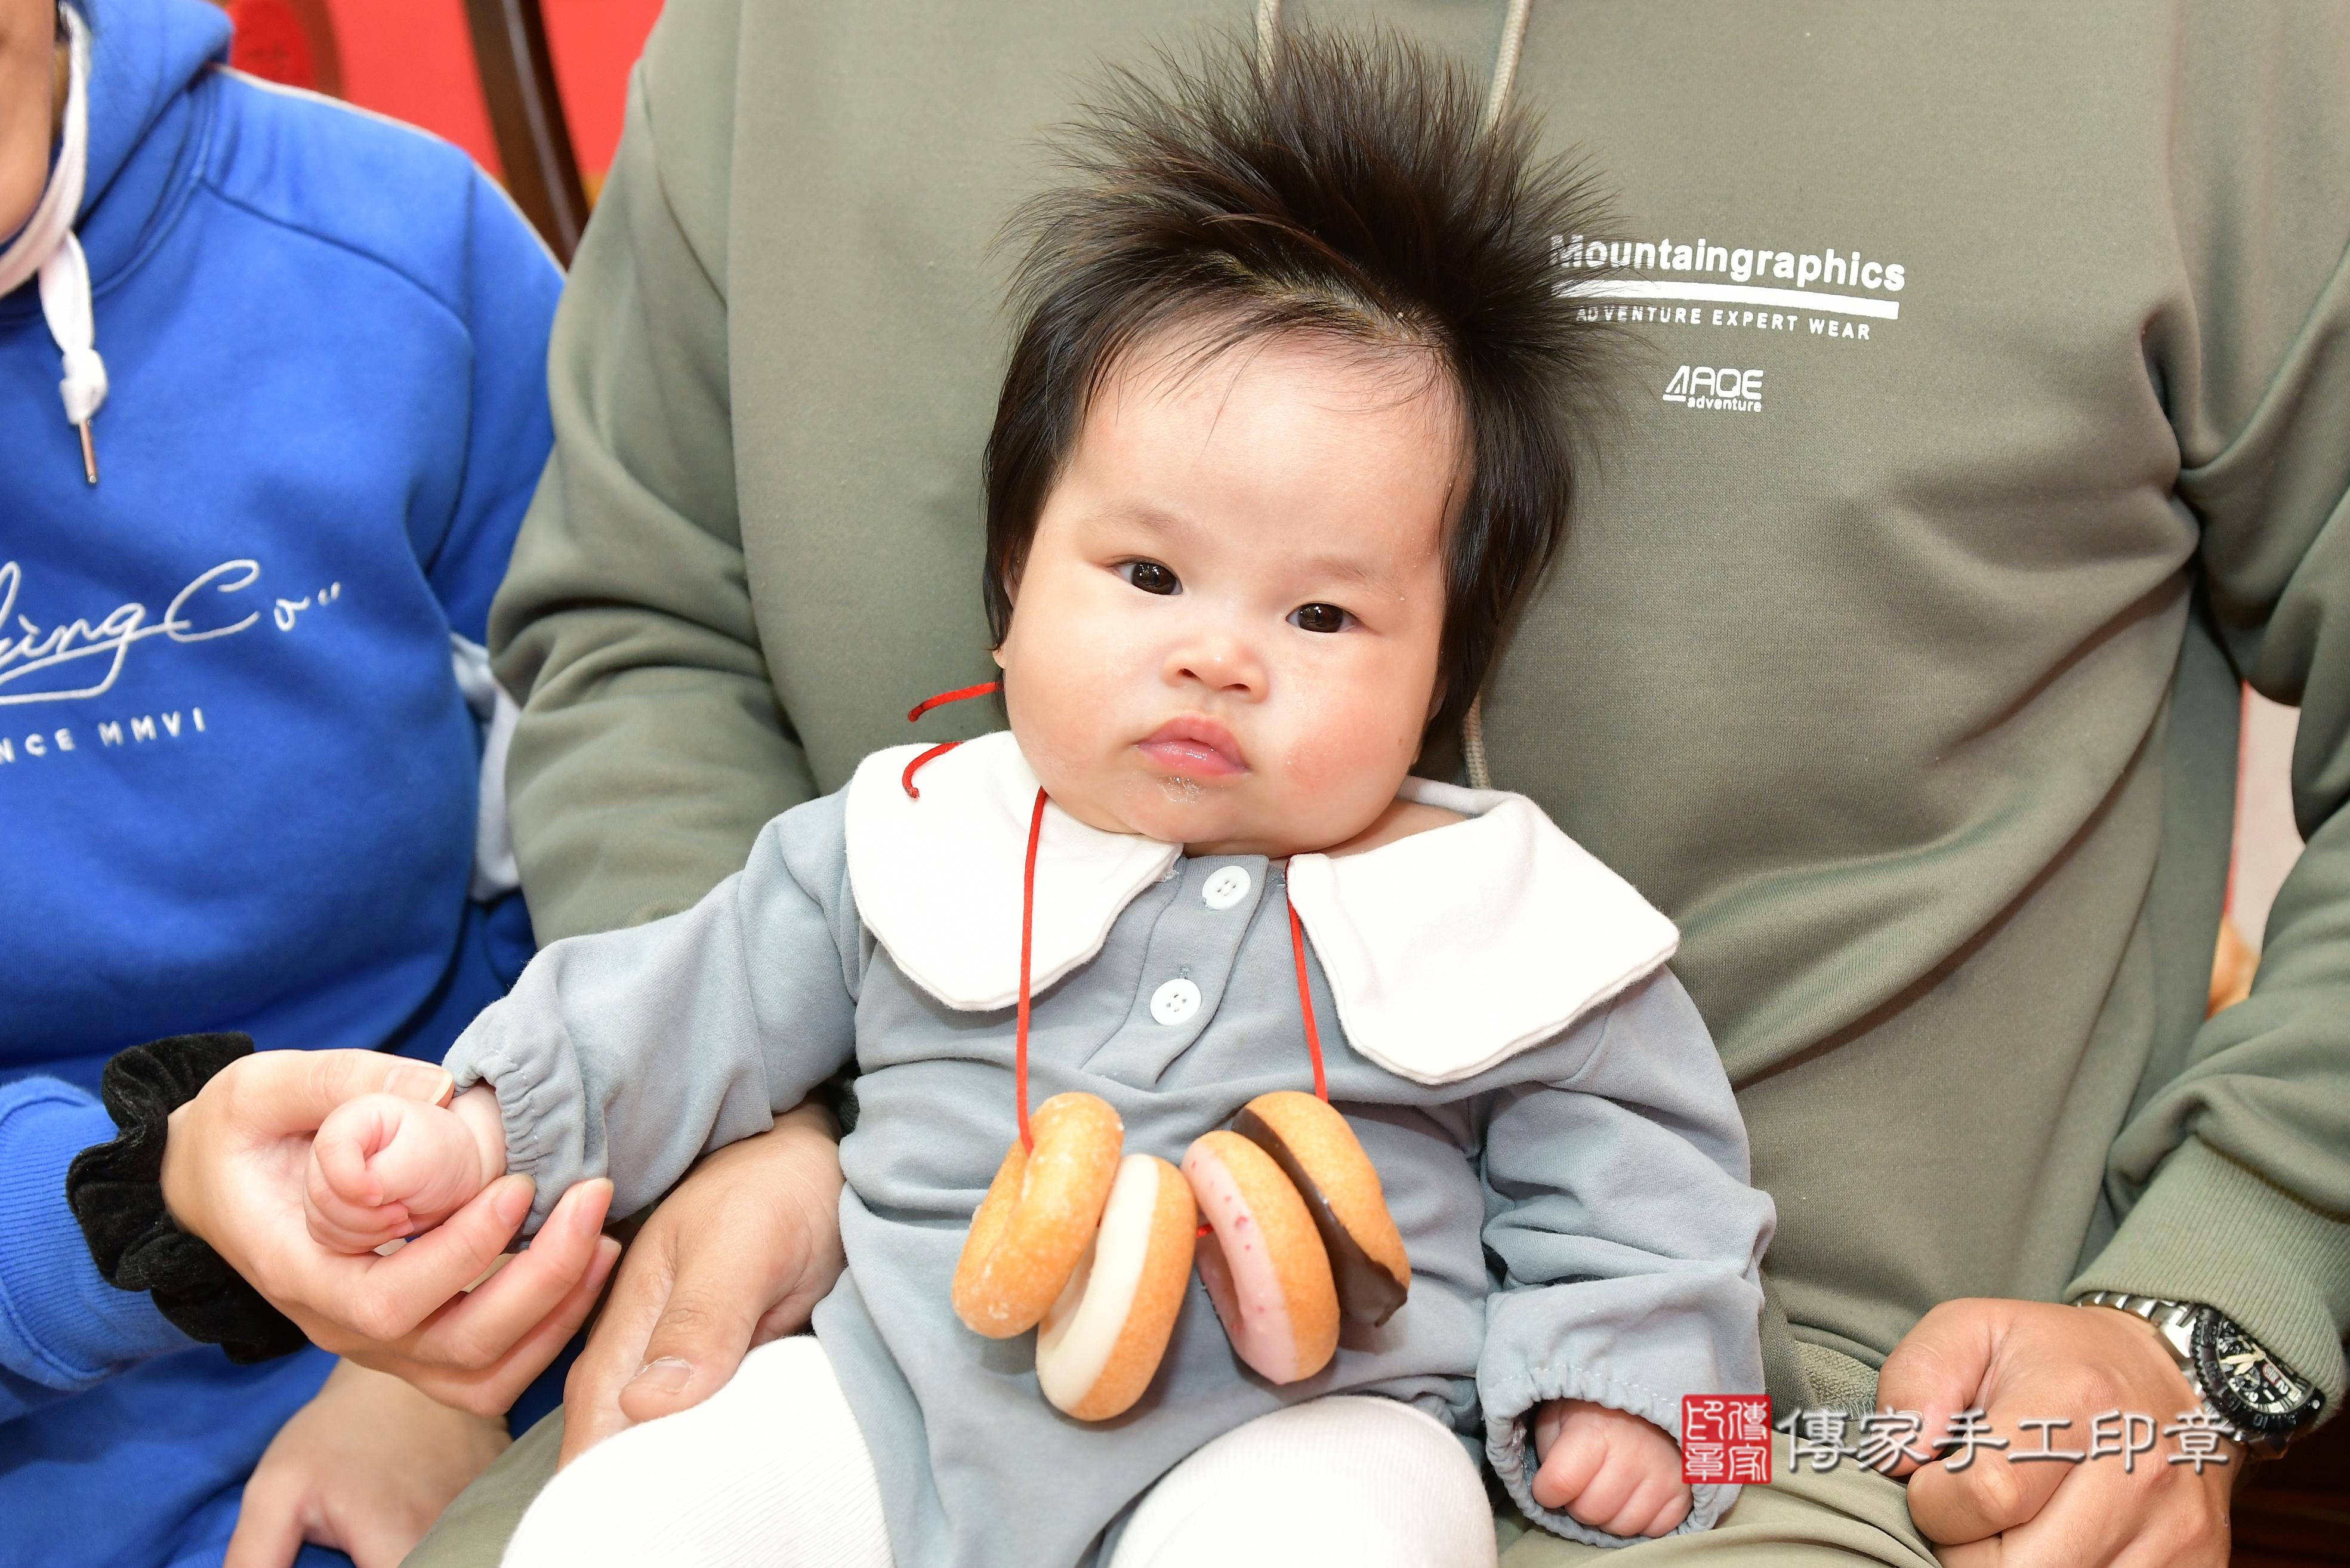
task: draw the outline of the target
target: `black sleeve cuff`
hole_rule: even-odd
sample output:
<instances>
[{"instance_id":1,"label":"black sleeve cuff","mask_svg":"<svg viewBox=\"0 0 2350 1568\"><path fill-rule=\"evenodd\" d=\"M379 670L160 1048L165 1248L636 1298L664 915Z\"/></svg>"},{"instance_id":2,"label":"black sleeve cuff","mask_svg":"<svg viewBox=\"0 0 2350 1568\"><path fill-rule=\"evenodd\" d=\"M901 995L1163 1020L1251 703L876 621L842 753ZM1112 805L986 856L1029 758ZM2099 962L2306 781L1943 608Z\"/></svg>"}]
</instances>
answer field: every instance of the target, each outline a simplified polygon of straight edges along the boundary
<instances>
[{"instance_id":1,"label":"black sleeve cuff","mask_svg":"<svg viewBox=\"0 0 2350 1568\"><path fill-rule=\"evenodd\" d=\"M126 1049L113 1057L103 1070L100 1098L120 1132L113 1141L84 1150L70 1162L66 1195L102 1277L120 1289L151 1293L165 1319L199 1342L220 1345L234 1363L251 1364L287 1354L307 1343L301 1332L201 1239L178 1230L166 1210L161 1188L161 1172L171 1111L192 1099L216 1073L254 1049L252 1039L239 1033L182 1035Z\"/></svg>"}]
</instances>

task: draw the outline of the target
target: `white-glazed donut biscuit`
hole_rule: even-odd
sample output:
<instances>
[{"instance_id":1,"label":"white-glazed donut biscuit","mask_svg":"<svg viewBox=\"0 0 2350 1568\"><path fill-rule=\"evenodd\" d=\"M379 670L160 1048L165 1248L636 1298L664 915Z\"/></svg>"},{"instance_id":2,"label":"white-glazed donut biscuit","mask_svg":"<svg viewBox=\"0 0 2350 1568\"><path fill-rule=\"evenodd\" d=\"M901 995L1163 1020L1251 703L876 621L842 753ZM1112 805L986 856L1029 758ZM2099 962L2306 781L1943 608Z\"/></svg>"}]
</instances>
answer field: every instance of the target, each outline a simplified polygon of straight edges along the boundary
<instances>
[{"instance_id":1,"label":"white-glazed donut biscuit","mask_svg":"<svg viewBox=\"0 0 2350 1568\"><path fill-rule=\"evenodd\" d=\"M1187 1291L1196 1237L1197 1211L1189 1184L1174 1166L1155 1157L1134 1153L1121 1160L1095 1241L1042 1323L1036 1346L1036 1370L1045 1397L1058 1408L1082 1420L1104 1420L1121 1414L1141 1397L1159 1366Z\"/></svg>"}]
</instances>

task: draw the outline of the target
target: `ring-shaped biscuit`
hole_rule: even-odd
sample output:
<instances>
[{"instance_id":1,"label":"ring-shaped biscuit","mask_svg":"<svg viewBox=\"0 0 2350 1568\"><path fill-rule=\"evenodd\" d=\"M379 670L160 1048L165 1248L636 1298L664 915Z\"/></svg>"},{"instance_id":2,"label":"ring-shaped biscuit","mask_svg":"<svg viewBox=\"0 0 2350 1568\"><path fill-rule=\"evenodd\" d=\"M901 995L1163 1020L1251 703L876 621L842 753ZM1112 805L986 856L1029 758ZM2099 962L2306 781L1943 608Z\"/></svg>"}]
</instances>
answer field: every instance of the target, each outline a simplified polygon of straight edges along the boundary
<instances>
[{"instance_id":1,"label":"ring-shaped biscuit","mask_svg":"<svg viewBox=\"0 0 2350 1568\"><path fill-rule=\"evenodd\" d=\"M1198 1212L1188 1183L1176 1167L1151 1155L1133 1154L1122 1158L1093 1243L1041 1322L1035 1361L1042 1392L1058 1408L1081 1420L1102 1421L1123 1413L1143 1396L1160 1362L1188 1290L1194 1252Z\"/></svg>"},{"instance_id":2,"label":"ring-shaped biscuit","mask_svg":"<svg viewBox=\"0 0 2350 1568\"><path fill-rule=\"evenodd\" d=\"M957 1317L975 1332L991 1338L1008 1338L1035 1326L1057 1299L1094 1238L1117 1172L1122 1144L1122 1122L1107 1103L1090 1094L1068 1091L1045 1101L1029 1118L1034 1150L1014 1140L974 1218L953 1277L952 1300Z\"/></svg>"},{"instance_id":3,"label":"ring-shaped biscuit","mask_svg":"<svg viewBox=\"0 0 2350 1568\"><path fill-rule=\"evenodd\" d=\"M1276 1091L1252 1099L1235 1117L1232 1129L1262 1147L1283 1170L1305 1201L1329 1257L1340 1310L1348 1320L1373 1325L1384 1324L1406 1300L1411 1276L1403 1240L1387 1207L1378 1172L1344 1116L1326 1101L1300 1091Z\"/></svg>"},{"instance_id":4,"label":"ring-shaped biscuit","mask_svg":"<svg viewBox=\"0 0 2350 1568\"><path fill-rule=\"evenodd\" d=\"M1236 1353L1243 1362L1275 1385L1298 1381L1320 1371L1335 1353L1340 1315L1328 1259L1305 1201L1269 1154L1236 1131L1218 1130L1196 1138L1185 1155L1182 1170L1211 1231L1198 1249L1198 1271Z\"/></svg>"}]
</instances>

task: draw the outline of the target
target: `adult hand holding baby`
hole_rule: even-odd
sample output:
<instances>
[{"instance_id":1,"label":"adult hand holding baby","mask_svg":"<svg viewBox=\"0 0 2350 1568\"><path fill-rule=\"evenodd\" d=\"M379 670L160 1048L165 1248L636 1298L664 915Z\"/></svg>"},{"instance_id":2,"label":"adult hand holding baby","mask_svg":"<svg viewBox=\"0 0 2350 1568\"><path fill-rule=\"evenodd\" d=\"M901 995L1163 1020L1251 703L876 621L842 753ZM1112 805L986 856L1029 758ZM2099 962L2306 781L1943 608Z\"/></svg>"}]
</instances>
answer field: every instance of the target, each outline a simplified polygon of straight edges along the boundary
<instances>
[{"instance_id":1,"label":"adult hand holding baby","mask_svg":"<svg viewBox=\"0 0 2350 1568\"><path fill-rule=\"evenodd\" d=\"M699 1405L730 1380L749 1349L800 1329L845 1267L837 1218L841 1185L836 1123L824 1107L811 1101L775 1118L771 1129L705 1157L650 1215L629 1246L602 1313L567 1383L561 1466L622 1429Z\"/></svg>"},{"instance_id":2,"label":"adult hand holding baby","mask_svg":"<svg viewBox=\"0 0 2350 1568\"><path fill-rule=\"evenodd\" d=\"M563 1463L625 1428L695 1406L727 1383L749 1349L799 1328L843 1268L836 1212L840 1186L834 1122L820 1106L807 1104L777 1118L769 1132L712 1154L654 1213L636 1240L610 1301L567 1383ZM447 1249L449 1233L471 1219L474 1234L458 1240L450 1257L470 1261L504 1242L529 1210L529 1179L507 1175L503 1126L494 1092L481 1085L448 1101L449 1075L433 1068L432 1075L334 1102L308 1145L302 1185L305 1225L317 1246L363 1263L388 1240L414 1237L394 1258L428 1248ZM543 1238L567 1223L566 1204L592 1236L610 1195L608 1181L577 1186L550 1219ZM411 1305L445 1283L452 1263L419 1275L434 1282L400 1299ZM593 1210L577 1196L594 1189Z\"/></svg>"},{"instance_id":3,"label":"adult hand holding baby","mask_svg":"<svg viewBox=\"0 0 2350 1568\"><path fill-rule=\"evenodd\" d=\"M468 1294L464 1289L495 1263L528 1213L532 1186L525 1177L494 1180L437 1228L390 1256L334 1251L312 1240L305 1216L313 1135L343 1104L380 1092L424 1107L447 1100L452 1082L441 1068L373 1052L337 1051L260 1053L234 1062L172 1115L161 1174L164 1202L178 1227L203 1239L317 1345L397 1376L443 1403L481 1415L501 1414L573 1334L590 1309L619 1249L599 1233L611 1192L608 1181L583 1182L565 1194L530 1249Z\"/></svg>"}]
</instances>

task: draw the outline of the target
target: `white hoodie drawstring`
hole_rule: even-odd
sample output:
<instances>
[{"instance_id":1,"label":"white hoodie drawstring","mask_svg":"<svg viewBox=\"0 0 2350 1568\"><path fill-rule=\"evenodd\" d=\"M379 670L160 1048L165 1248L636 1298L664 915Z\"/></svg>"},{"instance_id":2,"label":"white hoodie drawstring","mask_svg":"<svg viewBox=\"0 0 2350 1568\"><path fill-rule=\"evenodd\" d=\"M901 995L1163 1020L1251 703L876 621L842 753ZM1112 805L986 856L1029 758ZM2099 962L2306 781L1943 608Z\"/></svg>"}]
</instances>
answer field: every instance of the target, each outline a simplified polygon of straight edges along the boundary
<instances>
[{"instance_id":1,"label":"white hoodie drawstring","mask_svg":"<svg viewBox=\"0 0 2350 1568\"><path fill-rule=\"evenodd\" d=\"M1513 88L1532 9L1532 0L1508 0L1503 32L1482 121L1482 129L1489 131L1499 119ZM1492 788L1483 735L1482 692L1470 703L1462 725L1463 762L1471 787L1481 790ZM1269 69L1281 25L1281 0L1258 0L1255 16L1260 64Z\"/></svg>"},{"instance_id":2,"label":"white hoodie drawstring","mask_svg":"<svg viewBox=\"0 0 2350 1568\"><path fill-rule=\"evenodd\" d=\"M0 296L5 296L36 274L43 317L61 355L64 376L58 387L68 422L78 431L87 483L99 482L90 422L106 400L109 385L105 364L96 350L90 279L86 258L73 229L84 188L88 153L88 88L89 44L88 27L72 5L61 8L69 36L69 87L57 164L43 197L16 241L0 253Z\"/></svg>"}]
</instances>

